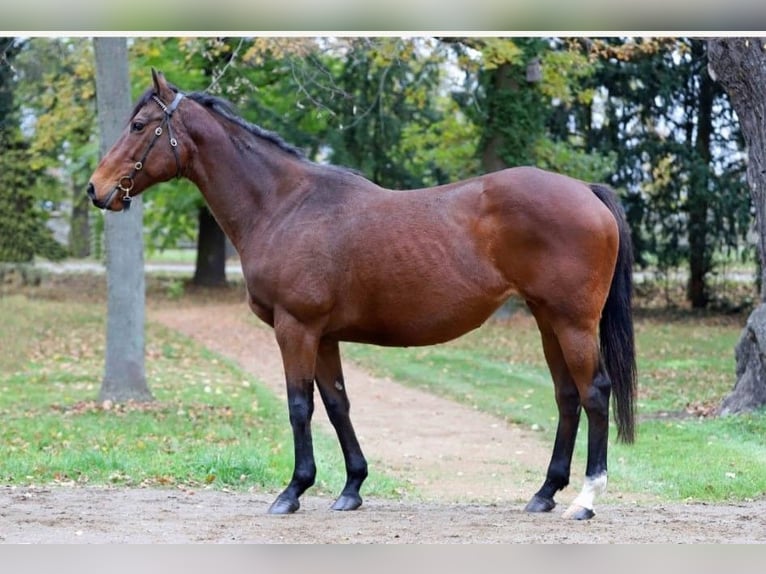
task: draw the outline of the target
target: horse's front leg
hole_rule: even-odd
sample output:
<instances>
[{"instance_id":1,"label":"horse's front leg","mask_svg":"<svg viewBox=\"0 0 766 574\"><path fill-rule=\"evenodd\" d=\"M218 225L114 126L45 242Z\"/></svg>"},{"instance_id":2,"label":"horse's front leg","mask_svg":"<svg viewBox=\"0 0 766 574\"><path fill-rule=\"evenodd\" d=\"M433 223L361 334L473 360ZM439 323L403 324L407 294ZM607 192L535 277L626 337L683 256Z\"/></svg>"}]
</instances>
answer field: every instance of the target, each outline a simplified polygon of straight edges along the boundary
<instances>
[{"instance_id":1,"label":"horse's front leg","mask_svg":"<svg viewBox=\"0 0 766 574\"><path fill-rule=\"evenodd\" d=\"M350 419L350 402L347 395L342 370L338 341L323 340L320 344L316 370L316 381L329 418L336 431L344 457L347 477L346 483L341 494L332 506L332 510L356 510L362 503L360 488L368 473L367 463L361 449Z\"/></svg>"},{"instance_id":2,"label":"horse's front leg","mask_svg":"<svg viewBox=\"0 0 766 574\"><path fill-rule=\"evenodd\" d=\"M286 379L288 408L294 443L294 469L291 481L286 488L271 505L269 514L287 514L295 512L300 507L299 498L305 490L314 484L316 473L311 430L311 418L314 410L313 391L318 343L318 338L308 329L290 316L281 316L275 322L275 332L282 355Z\"/></svg>"}]
</instances>

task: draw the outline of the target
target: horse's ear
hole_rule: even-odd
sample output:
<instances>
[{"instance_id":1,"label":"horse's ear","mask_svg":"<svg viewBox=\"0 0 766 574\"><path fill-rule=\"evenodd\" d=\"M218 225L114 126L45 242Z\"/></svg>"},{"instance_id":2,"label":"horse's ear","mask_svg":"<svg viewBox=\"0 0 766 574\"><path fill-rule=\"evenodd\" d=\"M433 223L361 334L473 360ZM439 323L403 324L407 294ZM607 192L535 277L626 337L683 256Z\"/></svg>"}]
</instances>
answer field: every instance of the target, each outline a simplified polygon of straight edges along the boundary
<instances>
[{"instance_id":1,"label":"horse's ear","mask_svg":"<svg viewBox=\"0 0 766 574\"><path fill-rule=\"evenodd\" d=\"M165 79L164 75L153 67L152 68L152 77L154 88L155 93L160 96L166 91L164 90L170 90Z\"/></svg>"}]
</instances>

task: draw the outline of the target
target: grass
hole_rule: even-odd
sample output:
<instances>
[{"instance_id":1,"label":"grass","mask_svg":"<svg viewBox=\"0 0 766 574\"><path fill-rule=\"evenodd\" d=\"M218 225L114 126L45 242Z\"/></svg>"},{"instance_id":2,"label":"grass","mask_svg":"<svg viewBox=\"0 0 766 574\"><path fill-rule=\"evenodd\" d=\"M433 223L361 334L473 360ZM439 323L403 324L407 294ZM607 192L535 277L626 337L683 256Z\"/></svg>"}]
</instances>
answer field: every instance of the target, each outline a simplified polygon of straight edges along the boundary
<instances>
[{"instance_id":1,"label":"grass","mask_svg":"<svg viewBox=\"0 0 766 574\"><path fill-rule=\"evenodd\" d=\"M292 443L285 404L232 363L179 335L155 325L148 325L146 372L155 401L147 404L104 405L95 401L103 372L104 336L103 306L12 297L0 297L0 339L3 343L0 364L0 480L7 484L62 483L205 487L277 491L285 486L292 471ZM339 494L345 480L342 456L334 438L315 430L315 447L318 470L316 492L330 496ZM364 488L368 495L387 496L400 493L404 485L373 471Z\"/></svg>"},{"instance_id":2,"label":"grass","mask_svg":"<svg viewBox=\"0 0 766 574\"><path fill-rule=\"evenodd\" d=\"M745 320L677 314L660 314L636 319L636 330L639 374L638 435L636 445L615 444L616 429L610 432L610 483L615 491L649 492L668 500L722 501L750 499L766 495L766 412L720 418L713 416L719 402L734 387L734 347ZM343 352L377 374L434 392L540 432L541 440L552 446L557 419L552 387L533 320L524 313L518 313L508 320L494 321L454 342L427 348L394 349L347 345ZM582 472L586 455L586 422L583 416L573 467L573 477Z\"/></svg>"},{"instance_id":3,"label":"grass","mask_svg":"<svg viewBox=\"0 0 766 574\"><path fill-rule=\"evenodd\" d=\"M147 253L147 260L154 263L194 263L197 255L196 249L166 249L162 250L155 250Z\"/></svg>"}]
</instances>

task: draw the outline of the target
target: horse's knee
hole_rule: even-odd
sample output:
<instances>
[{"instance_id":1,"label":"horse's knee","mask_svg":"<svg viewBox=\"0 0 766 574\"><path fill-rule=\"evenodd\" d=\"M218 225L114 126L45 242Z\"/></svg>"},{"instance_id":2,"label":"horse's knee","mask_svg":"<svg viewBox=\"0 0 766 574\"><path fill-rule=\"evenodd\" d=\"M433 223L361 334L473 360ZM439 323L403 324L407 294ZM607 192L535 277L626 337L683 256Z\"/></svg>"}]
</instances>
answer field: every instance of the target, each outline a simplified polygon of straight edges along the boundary
<instances>
[{"instance_id":1,"label":"horse's knee","mask_svg":"<svg viewBox=\"0 0 766 574\"><path fill-rule=\"evenodd\" d=\"M309 393L304 393L300 394L296 393L288 395L288 408L290 421L293 426L307 424L311 419L314 409L313 396Z\"/></svg>"}]
</instances>

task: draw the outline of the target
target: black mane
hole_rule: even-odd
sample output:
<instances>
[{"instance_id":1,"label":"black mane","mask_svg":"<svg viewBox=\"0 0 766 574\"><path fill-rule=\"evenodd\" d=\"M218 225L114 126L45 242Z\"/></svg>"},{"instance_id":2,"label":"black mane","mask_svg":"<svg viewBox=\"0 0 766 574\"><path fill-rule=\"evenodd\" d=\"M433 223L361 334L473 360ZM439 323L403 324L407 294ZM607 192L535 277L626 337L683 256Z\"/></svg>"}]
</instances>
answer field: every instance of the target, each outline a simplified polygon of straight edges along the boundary
<instances>
[{"instance_id":1,"label":"black mane","mask_svg":"<svg viewBox=\"0 0 766 574\"><path fill-rule=\"evenodd\" d=\"M190 99L198 103L204 107L229 121L234 123L248 132L257 137L268 141L272 143L282 150L300 159L306 159L305 154L298 148L288 143L278 134L251 123L242 118L236 111L233 105L228 101L222 98L203 92L192 92L185 95Z\"/></svg>"},{"instance_id":2,"label":"black mane","mask_svg":"<svg viewBox=\"0 0 766 574\"><path fill-rule=\"evenodd\" d=\"M222 98L203 92L185 93L185 96L225 119L237 125L254 136L268 141L287 153L301 159L306 159L305 154L298 148L288 143L278 134L251 123L241 117L230 102ZM150 102L155 93L151 87L139 98L130 117L135 116L141 108ZM171 89L176 92L180 91L174 86L170 85Z\"/></svg>"}]
</instances>

